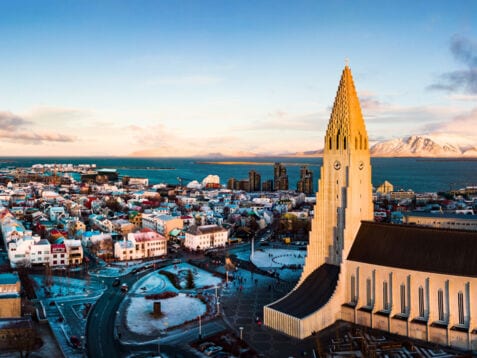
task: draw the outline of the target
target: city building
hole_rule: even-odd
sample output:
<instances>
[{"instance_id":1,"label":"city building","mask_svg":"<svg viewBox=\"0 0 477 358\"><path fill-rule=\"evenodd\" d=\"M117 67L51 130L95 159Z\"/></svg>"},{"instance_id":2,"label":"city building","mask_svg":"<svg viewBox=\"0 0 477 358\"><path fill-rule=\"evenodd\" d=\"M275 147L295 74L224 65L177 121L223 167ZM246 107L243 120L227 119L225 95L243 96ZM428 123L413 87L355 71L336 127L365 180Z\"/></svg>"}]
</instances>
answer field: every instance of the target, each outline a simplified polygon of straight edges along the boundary
<instances>
[{"instance_id":1,"label":"city building","mask_svg":"<svg viewBox=\"0 0 477 358\"><path fill-rule=\"evenodd\" d=\"M262 191L266 192L270 192L273 191L274 187L273 181L272 179L268 179L262 183Z\"/></svg>"},{"instance_id":2,"label":"city building","mask_svg":"<svg viewBox=\"0 0 477 358\"><path fill-rule=\"evenodd\" d=\"M194 251L199 250L203 250L211 248L221 247L225 247L228 240L228 231L224 228L217 225L204 225L200 226L192 226L186 231L185 236L184 246L189 249Z\"/></svg>"},{"instance_id":3,"label":"city building","mask_svg":"<svg viewBox=\"0 0 477 358\"><path fill-rule=\"evenodd\" d=\"M304 269L298 285L287 295L264 308L264 324L301 340L333 324L337 320L343 320L400 335L466 350L477 351L477 240L473 231L440 229L409 225L372 223L373 211L370 158L367 135L350 69L347 65L343 71L325 138L324 153L310 237Z\"/></svg>"},{"instance_id":4,"label":"city building","mask_svg":"<svg viewBox=\"0 0 477 358\"><path fill-rule=\"evenodd\" d=\"M403 216L403 223L445 229L457 229L473 231L477 231L477 215L472 215L449 213L439 213L417 212L406 212Z\"/></svg>"},{"instance_id":5,"label":"city building","mask_svg":"<svg viewBox=\"0 0 477 358\"><path fill-rule=\"evenodd\" d=\"M0 319L6 318L10 318L21 317L21 299L20 295L21 285L20 279L16 273L0 273Z\"/></svg>"},{"instance_id":6,"label":"city building","mask_svg":"<svg viewBox=\"0 0 477 358\"><path fill-rule=\"evenodd\" d=\"M261 189L261 175L254 170L250 170L252 171L249 171L249 191L253 192L260 191Z\"/></svg>"},{"instance_id":7,"label":"city building","mask_svg":"<svg viewBox=\"0 0 477 358\"><path fill-rule=\"evenodd\" d=\"M121 261L128 260L132 260L155 257L162 256L167 254L167 239L163 236L149 229L148 229L135 233L129 233L125 239L114 243L114 257Z\"/></svg>"},{"instance_id":8,"label":"city building","mask_svg":"<svg viewBox=\"0 0 477 358\"><path fill-rule=\"evenodd\" d=\"M298 182L297 183L297 191L309 195L313 193L313 172L305 165L300 168L300 178Z\"/></svg>"},{"instance_id":9,"label":"city building","mask_svg":"<svg viewBox=\"0 0 477 358\"><path fill-rule=\"evenodd\" d=\"M288 190L288 177L287 172L285 166L278 162L274 164L274 189L275 191L280 190Z\"/></svg>"}]
</instances>

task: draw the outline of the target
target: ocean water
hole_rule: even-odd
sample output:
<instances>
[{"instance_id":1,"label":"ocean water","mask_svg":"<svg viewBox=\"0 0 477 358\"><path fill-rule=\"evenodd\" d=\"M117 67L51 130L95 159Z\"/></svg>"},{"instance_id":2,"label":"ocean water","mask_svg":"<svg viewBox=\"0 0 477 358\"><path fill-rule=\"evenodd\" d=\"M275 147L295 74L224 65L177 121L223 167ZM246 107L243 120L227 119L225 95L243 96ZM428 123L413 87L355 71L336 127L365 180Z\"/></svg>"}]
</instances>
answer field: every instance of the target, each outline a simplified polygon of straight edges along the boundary
<instances>
[{"instance_id":1,"label":"ocean water","mask_svg":"<svg viewBox=\"0 0 477 358\"><path fill-rule=\"evenodd\" d=\"M273 179L273 162L281 162L286 166L289 177L290 189L295 189L299 176L300 165L308 165L313 172L314 187L316 191L322 162L322 158L247 158L219 159L175 158L171 159L157 158L130 158L110 157L106 158L92 157L2 157L0 161L0 167L29 167L34 164L56 163L89 164L96 164L98 168L117 168L120 175L127 175L133 177L149 177L150 184L165 183L178 184L178 177L184 178L182 183L187 183L192 180L202 181L208 174L219 175L222 184L226 184L228 179L232 177L238 180L243 179L248 179L248 172L252 169L260 173L262 180ZM460 188L471 185L477 185L477 160L428 159L414 158L371 158L373 186L378 186L385 180L391 182L396 190L403 189L411 189L417 192L428 192L443 191ZM212 164L223 161L236 162L243 162L247 164Z\"/></svg>"}]
</instances>

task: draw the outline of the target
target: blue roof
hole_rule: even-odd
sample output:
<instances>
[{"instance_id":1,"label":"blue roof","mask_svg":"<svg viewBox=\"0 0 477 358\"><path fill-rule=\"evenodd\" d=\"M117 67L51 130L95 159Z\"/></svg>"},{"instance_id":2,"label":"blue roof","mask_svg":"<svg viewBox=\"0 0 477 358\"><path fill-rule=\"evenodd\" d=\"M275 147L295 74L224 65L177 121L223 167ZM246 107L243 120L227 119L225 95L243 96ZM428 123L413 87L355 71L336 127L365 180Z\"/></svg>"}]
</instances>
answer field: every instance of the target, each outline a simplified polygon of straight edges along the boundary
<instances>
[{"instance_id":1,"label":"blue roof","mask_svg":"<svg viewBox=\"0 0 477 358\"><path fill-rule=\"evenodd\" d=\"M19 278L17 274L9 273L4 273L0 274L0 284L16 284L19 280Z\"/></svg>"}]
</instances>

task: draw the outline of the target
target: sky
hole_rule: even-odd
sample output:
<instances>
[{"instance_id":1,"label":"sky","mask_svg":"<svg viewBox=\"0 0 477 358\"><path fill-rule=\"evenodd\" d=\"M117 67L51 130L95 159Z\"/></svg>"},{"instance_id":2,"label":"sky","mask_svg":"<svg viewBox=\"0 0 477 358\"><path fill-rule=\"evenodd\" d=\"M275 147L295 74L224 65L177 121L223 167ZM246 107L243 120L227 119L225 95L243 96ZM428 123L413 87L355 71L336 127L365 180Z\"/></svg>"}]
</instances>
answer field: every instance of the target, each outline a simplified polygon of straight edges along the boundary
<instances>
[{"instance_id":1,"label":"sky","mask_svg":"<svg viewBox=\"0 0 477 358\"><path fill-rule=\"evenodd\" d=\"M225 0L47 1L4 0L0 5L0 156L152 156L163 157L219 155L284 154L322 149L326 127L342 70L348 57L371 142L413 135L439 134L461 136L477 144L477 2L472 0L450 1L337 1Z\"/></svg>"}]
</instances>

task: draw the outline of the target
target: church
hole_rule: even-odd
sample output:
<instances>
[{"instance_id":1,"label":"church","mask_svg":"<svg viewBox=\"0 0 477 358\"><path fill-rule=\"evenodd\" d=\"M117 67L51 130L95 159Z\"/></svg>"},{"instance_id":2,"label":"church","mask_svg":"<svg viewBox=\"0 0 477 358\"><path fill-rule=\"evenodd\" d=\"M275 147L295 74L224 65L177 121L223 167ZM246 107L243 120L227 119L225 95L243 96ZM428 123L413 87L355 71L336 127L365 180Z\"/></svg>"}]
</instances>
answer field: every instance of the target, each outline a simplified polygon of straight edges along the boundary
<instances>
[{"instance_id":1,"label":"church","mask_svg":"<svg viewBox=\"0 0 477 358\"><path fill-rule=\"evenodd\" d=\"M380 224L373 222L371 169L368 138L350 67L346 65L342 74L326 132L323 158L306 260L301 278L295 288L284 297L264 307L264 325L296 338L303 339L341 320L407 337L467 350L477 351L477 233L470 231L440 229L407 225Z\"/></svg>"}]
</instances>

